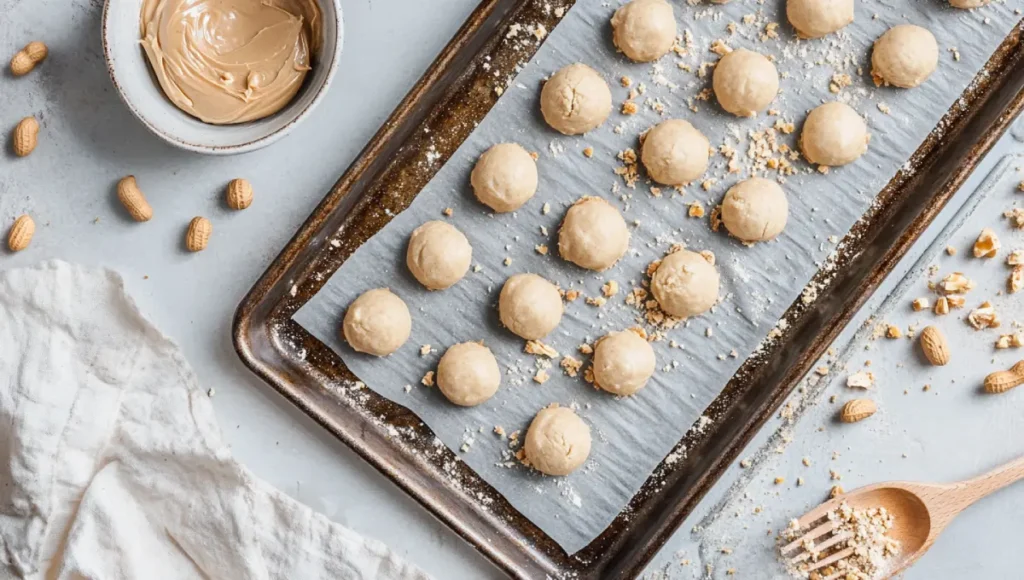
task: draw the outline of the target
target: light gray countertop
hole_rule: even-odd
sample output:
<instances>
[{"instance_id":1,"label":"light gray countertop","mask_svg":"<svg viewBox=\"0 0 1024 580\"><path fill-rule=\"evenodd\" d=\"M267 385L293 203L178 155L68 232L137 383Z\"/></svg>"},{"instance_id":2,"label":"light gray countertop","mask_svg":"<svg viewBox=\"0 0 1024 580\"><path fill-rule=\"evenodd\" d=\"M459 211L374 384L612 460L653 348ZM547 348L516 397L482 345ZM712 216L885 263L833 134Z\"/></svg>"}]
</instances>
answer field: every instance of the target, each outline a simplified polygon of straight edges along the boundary
<instances>
[{"instance_id":1,"label":"light gray countertop","mask_svg":"<svg viewBox=\"0 0 1024 580\"><path fill-rule=\"evenodd\" d=\"M346 44L335 83L318 109L285 140L261 151L237 157L215 158L177 151L147 132L123 107L107 77L100 46L101 0L0 0L0 55L11 55L31 39L47 42L51 54L39 70L24 78L0 75L0 125L5 135L24 115L35 114L42 124L40 145L29 158L16 159L5 142L0 164L0 224L9 224L15 216L30 211L39 227L29 251L0 255L0 268L24 266L52 257L115 268L125 277L128 289L155 324L180 344L205 387L215 389L214 404L223 430L237 458L270 483L335 520L384 541L431 574L444 579L501 577L497 570L380 475L249 372L235 354L229 336L230 320L239 301L475 6L478 0L354 0L345 2ZM985 564L990 578L1009 573L1013 547L996 540L1014 535L1011 516L992 501L950 528L962 542L943 541L909 578L956 578ZM653 562L649 574L685 578L699 574L698 535L690 532L723 498L740 471L736 468L719 484ZM154 207L156 218L142 227L127 220L112 194L117 179L133 173ZM181 238L189 219L202 214L214 221L214 235L207 251L193 256L181 250ZM254 205L240 214L228 211L221 203L223 186L234 177L248 177L257 193ZM857 472L856 484L899 477L898 464L868 461L846 467ZM958 196L959 203L1003 153L1024 147L1006 137ZM776 509L805 509L806 497L781 494ZM889 430L894 440L915 440L913 421ZM1024 488L1006 491L1001 501L1024 502ZM847 430L836 445L856 447L858 435ZM770 578L775 572L747 570L740 578ZM1008 439L1001 442L1004 457L1021 451ZM779 460L784 467L800 462L796 450ZM772 434L770 427L751 446L750 454ZM881 291L864 312L870 312L887 291ZM967 476L967 467L940 472ZM948 220L953 209L947 207L939 221ZM900 267L904 272L914 261L905 259ZM678 565L684 557L695 561L689 566ZM999 553L981 546L1005 546Z\"/></svg>"}]
</instances>

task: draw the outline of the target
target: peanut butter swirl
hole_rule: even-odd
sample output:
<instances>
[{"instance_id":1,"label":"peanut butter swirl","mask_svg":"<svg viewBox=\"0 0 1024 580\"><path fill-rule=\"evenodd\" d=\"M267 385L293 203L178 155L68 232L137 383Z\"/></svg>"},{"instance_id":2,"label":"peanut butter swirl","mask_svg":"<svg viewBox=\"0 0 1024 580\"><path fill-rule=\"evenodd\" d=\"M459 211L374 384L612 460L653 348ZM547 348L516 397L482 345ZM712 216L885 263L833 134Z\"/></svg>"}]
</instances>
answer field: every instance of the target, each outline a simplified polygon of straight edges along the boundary
<instances>
[{"instance_id":1,"label":"peanut butter swirl","mask_svg":"<svg viewBox=\"0 0 1024 580\"><path fill-rule=\"evenodd\" d=\"M163 92L177 107L207 123L230 124L246 122L270 116L288 104L298 91L311 67L311 55L317 52L322 41L321 14L317 0L144 0L140 18L141 42Z\"/></svg>"}]
</instances>

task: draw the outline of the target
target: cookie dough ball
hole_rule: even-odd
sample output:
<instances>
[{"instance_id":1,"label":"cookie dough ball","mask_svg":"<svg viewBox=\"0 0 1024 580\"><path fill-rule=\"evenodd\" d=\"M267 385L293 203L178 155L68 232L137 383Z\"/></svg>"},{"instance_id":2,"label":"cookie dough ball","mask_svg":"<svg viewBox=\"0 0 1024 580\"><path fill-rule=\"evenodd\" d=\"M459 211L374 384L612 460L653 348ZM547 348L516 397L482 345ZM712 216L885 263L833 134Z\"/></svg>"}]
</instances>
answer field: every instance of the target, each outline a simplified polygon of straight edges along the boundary
<instances>
[{"instance_id":1,"label":"cookie dough ball","mask_svg":"<svg viewBox=\"0 0 1024 580\"><path fill-rule=\"evenodd\" d=\"M796 31L798 37L807 39L818 38L837 31L854 21L854 0L787 0L786 9L788 19Z\"/></svg>"},{"instance_id":2,"label":"cookie dough ball","mask_svg":"<svg viewBox=\"0 0 1024 580\"><path fill-rule=\"evenodd\" d=\"M429 290L438 290L448 288L463 278L470 265L472 257L472 249L466 237L457 228L443 221L436 220L425 223L412 232L408 246L407 255L407 266L415 278Z\"/></svg>"},{"instance_id":3,"label":"cookie dough ball","mask_svg":"<svg viewBox=\"0 0 1024 580\"><path fill-rule=\"evenodd\" d=\"M581 466L589 455L591 447L591 436L589 427L569 408L553 405L538 412L527 431L524 447L527 461L536 469L548 475L562 476L567 475Z\"/></svg>"},{"instance_id":4,"label":"cookie dough ball","mask_svg":"<svg viewBox=\"0 0 1024 580\"><path fill-rule=\"evenodd\" d=\"M538 175L536 163L531 155L520 145L513 143L504 143L493 146L480 156L471 174L471 184L478 200L496 212L503 213L514 211L520 208L535 194L538 184Z\"/></svg>"},{"instance_id":5,"label":"cookie dough ball","mask_svg":"<svg viewBox=\"0 0 1024 580\"><path fill-rule=\"evenodd\" d=\"M480 404L491 398L496 392L500 384L501 374L496 359L487 347L478 342L465 342L449 347L440 360L437 371L436 381L439 388L446 398L454 404L468 407Z\"/></svg>"},{"instance_id":6,"label":"cookie dough ball","mask_svg":"<svg viewBox=\"0 0 1024 580\"><path fill-rule=\"evenodd\" d=\"M539 340L551 332L559 325L563 312L563 302L556 286L538 275L532 274L516 274L506 280L499 297L499 316L503 325L516 335L528 340Z\"/></svg>"},{"instance_id":7,"label":"cookie dough ball","mask_svg":"<svg viewBox=\"0 0 1024 580\"><path fill-rule=\"evenodd\" d=\"M386 356L394 352L406 342L411 332L411 316L405 302L386 288L369 290L357 298L349 307L343 320L343 334L345 339L355 351L379 356Z\"/></svg>"},{"instance_id":8,"label":"cookie dough ball","mask_svg":"<svg viewBox=\"0 0 1024 580\"><path fill-rule=\"evenodd\" d=\"M810 112L806 120L801 134L800 143L804 156L812 163L827 166L839 166L847 164L857 159L866 151L870 137L864 120L855 110L848 105L838 102L830 102L819 106Z\"/></svg>"},{"instance_id":9,"label":"cookie dough ball","mask_svg":"<svg viewBox=\"0 0 1024 580\"><path fill-rule=\"evenodd\" d=\"M664 185L677 186L686 184L702 176L706 171L709 160L709 141L703 134L686 121L678 119L670 119L660 123L647 133L642 146L641 160L651 178Z\"/></svg>"},{"instance_id":10,"label":"cookie dough ball","mask_svg":"<svg viewBox=\"0 0 1024 580\"><path fill-rule=\"evenodd\" d=\"M872 78L877 86L891 85L903 88L912 88L920 85L935 71L938 61L938 48L936 40L930 31L916 25L899 25L891 28L875 41L872 56Z\"/></svg>"},{"instance_id":11,"label":"cookie dough ball","mask_svg":"<svg viewBox=\"0 0 1024 580\"><path fill-rule=\"evenodd\" d=\"M769 59L759 53L743 49L737 49L724 55L716 65L713 75L713 90L720 105L728 112L741 117L751 117L768 107L775 98L779 89L779 77L775 66Z\"/></svg>"},{"instance_id":12,"label":"cookie dough ball","mask_svg":"<svg viewBox=\"0 0 1024 580\"><path fill-rule=\"evenodd\" d=\"M541 93L541 111L546 122L554 129L566 135L579 135L590 131L601 125L610 115L612 108L612 99L610 90L606 82L598 73L588 66L580 63L575 63L560 69L545 83Z\"/></svg>"},{"instance_id":13,"label":"cookie dough ball","mask_svg":"<svg viewBox=\"0 0 1024 580\"><path fill-rule=\"evenodd\" d=\"M980 7L989 4L989 0L950 0L950 5L955 8L962 9L971 9Z\"/></svg>"},{"instance_id":14,"label":"cookie dough ball","mask_svg":"<svg viewBox=\"0 0 1024 580\"><path fill-rule=\"evenodd\" d=\"M588 196L580 199L567 211L559 232L559 252L563 258L583 268L598 271L606 270L617 262L628 250L629 242L629 234L626 224L619 211L605 200L597 197Z\"/></svg>"},{"instance_id":15,"label":"cookie dough ball","mask_svg":"<svg viewBox=\"0 0 1024 580\"><path fill-rule=\"evenodd\" d=\"M672 6L664 0L633 0L617 10L611 20L613 31L613 41L616 47L632 60L638 62L646 62L655 61L669 52L674 44L677 31L676 23Z\"/></svg>"},{"instance_id":16,"label":"cookie dough ball","mask_svg":"<svg viewBox=\"0 0 1024 580\"><path fill-rule=\"evenodd\" d=\"M664 312L676 318L686 318L704 313L710 309L718 300L720 278L717 269L700 254L686 250L680 250L671 254L663 259L652 277L651 288L655 298Z\"/></svg>"},{"instance_id":17,"label":"cookie dough ball","mask_svg":"<svg viewBox=\"0 0 1024 580\"><path fill-rule=\"evenodd\" d=\"M615 395L626 396L634 394L645 386L655 371L656 362L654 350L648 342L632 331L610 332L598 342L594 351L593 370L595 383L602 389Z\"/></svg>"},{"instance_id":18,"label":"cookie dough ball","mask_svg":"<svg viewBox=\"0 0 1024 580\"><path fill-rule=\"evenodd\" d=\"M788 201L781 187L775 181L758 177L754 177L740 182L729 189L723 200L721 211L721 220L732 235L745 242L754 242L770 240L783 231L788 217Z\"/></svg>"}]
</instances>

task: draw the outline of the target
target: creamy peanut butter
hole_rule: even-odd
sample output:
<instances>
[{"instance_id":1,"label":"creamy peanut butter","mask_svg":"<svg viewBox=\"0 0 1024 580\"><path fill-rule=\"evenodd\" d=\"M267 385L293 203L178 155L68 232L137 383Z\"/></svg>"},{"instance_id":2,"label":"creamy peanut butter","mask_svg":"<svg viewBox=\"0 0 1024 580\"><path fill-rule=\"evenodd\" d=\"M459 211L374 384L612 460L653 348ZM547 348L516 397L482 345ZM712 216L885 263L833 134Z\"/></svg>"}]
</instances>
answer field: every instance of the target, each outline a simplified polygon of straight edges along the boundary
<instances>
[{"instance_id":1,"label":"creamy peanut butter","mask_svg":"<svg viewBox=\"0 0 1024 580\"><path fill-rule=\"evenodd\" d=\"M311 67L311 55L316 53L321 43L321 12L316 0L144 0L140 18L142 45L163 91L174 104L185 112L211 124L230 124L256 120L273 114L288 104L298 91Z\"/></svg>"}]
</instances>

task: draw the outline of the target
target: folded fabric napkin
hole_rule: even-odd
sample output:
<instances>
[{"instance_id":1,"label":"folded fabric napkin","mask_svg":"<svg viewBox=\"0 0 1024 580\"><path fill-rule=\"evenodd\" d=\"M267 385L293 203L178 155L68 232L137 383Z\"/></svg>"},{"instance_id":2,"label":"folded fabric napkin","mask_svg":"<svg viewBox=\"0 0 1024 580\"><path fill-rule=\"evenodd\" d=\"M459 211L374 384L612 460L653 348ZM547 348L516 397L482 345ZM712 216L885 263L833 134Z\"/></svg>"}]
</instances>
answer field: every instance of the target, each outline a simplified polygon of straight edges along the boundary
<instances>
[{"instance_id":1,"label":"folded fabric napkin","mask_svg":"<svg viewBox=\"0 0 1024 580\"><path fill-rule=\"evenodd\" d=\"M116 273L54 261L30 268L0 272L0 577L63 579L127 579L242 578L423 580L428 577L394 555L387 547L332 522L255 478L232 458L219 433L211 403L176 346L141 316Z\"/></svg>"}]
</instances>

